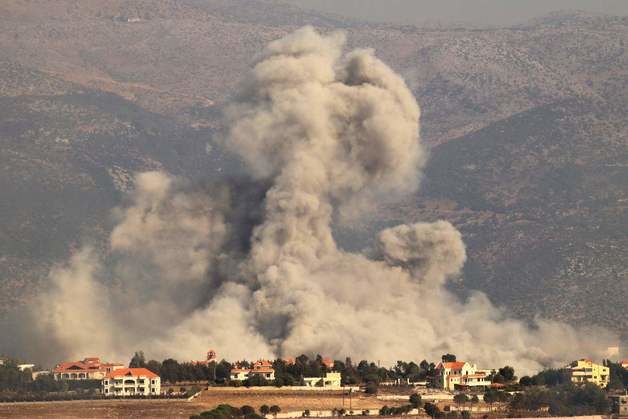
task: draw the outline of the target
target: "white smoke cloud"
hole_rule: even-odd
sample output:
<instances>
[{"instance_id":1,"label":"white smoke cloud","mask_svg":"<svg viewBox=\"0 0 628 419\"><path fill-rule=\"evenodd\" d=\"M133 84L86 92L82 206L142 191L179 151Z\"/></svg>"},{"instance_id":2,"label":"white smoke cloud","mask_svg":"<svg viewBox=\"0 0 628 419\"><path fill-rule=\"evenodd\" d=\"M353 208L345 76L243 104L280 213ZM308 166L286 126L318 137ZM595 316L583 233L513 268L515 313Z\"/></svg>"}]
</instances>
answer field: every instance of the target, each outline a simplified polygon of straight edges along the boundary
<instances>
[{"instance_id":1,"label":"white smoke cloud","mask_svg":"<svg viewBox=\"0 0 628 419\"><path fill-rule=\"evenodd\" d=\"M117 210L118 223L110 236L110 285L94 274L105 263L84 252L72 259L69 267L52 272L54 288L49 297L53 337L74 352L96 351L125 356L139 347L153 356L174 356L184 360L199 356L209 345L229 359L268 357L312 353L394 362L398 359L437 359L446 351L486 366L513 365L524 371L594 353L604 334L591 343L578 337L578 331L563 324L541 320L530 326L508 317L479 292L462 303L445 289L446 280L460 275L466 256L461 234L446 221L392 227L379 233L379 260L339 249L332 235L332 220L348 220L369 210L373 199L412 193L417 187L425 157L419 138L419 107L402 79L366 49L343 54L344 36L338 33L322 36L307 27L269 44L252 71L248 81L226 112L228 128L222 145L241 157L252 177L270 185L261 203L263 215L250 234L245 251L231 249L239 224L232 210L237 193L229 199L188 188L184 182L156 172L139 175L129 208ZM64 322L79 314L73 306L54 302L68 302L81 295L80 318L89 325L106 324L95 342L66 333Z\"/></svg>"}]
</instances>

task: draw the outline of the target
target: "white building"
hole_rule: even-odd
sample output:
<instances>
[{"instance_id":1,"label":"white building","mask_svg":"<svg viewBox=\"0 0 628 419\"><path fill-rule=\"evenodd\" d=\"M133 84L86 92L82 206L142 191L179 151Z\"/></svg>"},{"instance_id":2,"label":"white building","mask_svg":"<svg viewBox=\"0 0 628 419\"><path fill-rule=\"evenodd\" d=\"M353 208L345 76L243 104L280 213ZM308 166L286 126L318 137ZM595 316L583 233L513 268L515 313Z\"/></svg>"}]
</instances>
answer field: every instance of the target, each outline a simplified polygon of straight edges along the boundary
<instances>
[{"instance_id":1,"label":"white building","mask_svg":"<svg viewBox=\"0 0 628 419\"><path fill-rule=\"evenodd\" d=\"M21 364L17 365L17 367L19 370L19 371L23 371L22 372L28 369L32 369L31 370L35 367L35 364Z\"/></svg>"},{"instance_id":2,"label":"white building","mask_svg":"<svg viewBox=\"0 0 628 419\"><path fill-rule=\"evenodd\" d=\"M311 387L316 387L341 388L341 373L335 372L329 372L323 377L305 377L304 380L306 386Z\"/></svg>"},{"instance_id":3,"label":"white building","mask_svg":"<svg viewBox=\"0 0 628 419\"><path fill-rule=\"evenodd\" d=\"M470 364L467 362L441 362L436 367L438 386L443 389L451 391L472 388L476 388L487 387L491 385L488 370L479 370L475 364Z\"/></svg>"},{"instance_id":4,"label":"white building","mask_svg":"<svg viewBox=\"0 0 628 419\"><path fill-rule=\"evenodd\" d=\"M147 396L160 394L161 389L159 376L146 368L123 368L109 372L102 381L102 391L105 396L130 396L143 395Z\"/></svg>"},{"instance_id":5,"label":"white building","mask_svg":"<svg viewBox=\"0 0 628 419\"><path fill-rule=\"evenodd\" d=\"M254 376L260 376L264 378L269 381L275 380L275 373L272 362L264 360L259 360L254 363L252 369L244 368L233 368L230 372L230 379L233 381L243 381Z\"/></svg>"},{"instance_id":6,"label":"white building","mask_svg":"<svg viewBox=\"0 0 628 419\"><path fill-rule=\"evenodd\" d=\"M233 368L230 372L230 380L235 381L243 381L247 379L249 375L250 369L237 368Z\"/></svg>"}]
</instances>

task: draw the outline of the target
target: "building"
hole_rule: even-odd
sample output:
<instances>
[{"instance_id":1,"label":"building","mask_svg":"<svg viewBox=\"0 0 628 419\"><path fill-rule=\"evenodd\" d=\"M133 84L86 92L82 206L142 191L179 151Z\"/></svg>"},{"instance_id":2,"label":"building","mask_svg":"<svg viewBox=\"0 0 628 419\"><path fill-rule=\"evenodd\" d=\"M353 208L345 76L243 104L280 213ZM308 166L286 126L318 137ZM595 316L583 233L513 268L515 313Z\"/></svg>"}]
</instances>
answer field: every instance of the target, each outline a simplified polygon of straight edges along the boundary
<instances>
[{"instance_id":1,"label":"building","mask_svg":"<svg viewBox=\"0 0 628 419\"><path fill-rule=\"evenodd\" d=\"M18 370L23 372L24 371L28 369L32 370L35 366L35 364L18 364L17 366Z\"/></svg>"},{"instance_id":2,"label":"building","mask_svg":"<svg viewBox=\"0 0 628 419\"><path fill-rule=\"evenodd\" d=\"M233 381L242 381L246 380L249 376L250 369L246 368L232 368L230 372L230 380Z\"/></svg>"},{"instance_id":3,"label":"building","mask_svg":"<svg viewBox=\"0 0 628 419\"><path fill-rule=\"evenodd\" d=\"M260 376L268 380L275 380L275 373L272 362L265 360L260 360L255 362L252 369L248 372L250 377L255 376Z\"/></svg>"},{"instance_id":4,"label":"building","mask_svg":"<svg viewBox=\"0 0 628 419\"><path fill-rule=\"evenodd\" d=\"M573 362L566 368L569 373L571 381L577 384L588 383L593 383L603 388L608 386L610 379L610 372L608 367L594 363L588 359L582 359Z\"/></svg>"},{"instance_id":5,"label":"building","mask_svg":"<svg viewBox=\"0 0 628 419\"><path fill-rule=\"evenodd\" d=\"M451 391L474 388L485 388L491 386L490 373L486 370L479 370L475 364L471 364L467 362L460 361L458 362L440 362L436 367L437 379L437 383L440 388Z\"/></svg>"},{"instance_id":6,"label":"building","mask_svg":"<svg viewBox=\"0 0 628 419\"><path fill-rule=\"evenodd\" d=\"M611 412L615 415L622 417L628 417L628 395L610 395L611 403Z\"/></svg>"},{"instance_id":7,"label":"building","mask_svg":"<svg viewBox=\"0 0 628 419\"><path fill-rule=\"evenodd\" d=\"M161 390L160 377L151 371L145 368L120 368L109 372L102 380L102 391L105 396L132 396L143 395L147 396L154 395L159 395Z\"/></svg>"},{"instance_id":8,"label":"building","mask_svg":"<svg viewBox=\"0 0 628 419\"><path fill-rule=\"evenodd\" d=\"M243 368L237 367L232 369L230 373L230 379L233 381L243 381L249 378L256 376L260 376L270 381L275 379L275 372L271 361L263 360L259 360L254 363L252 368Z\"/></svg>"},{"instance_id":9,"label":"building","mask_svg":"<svg viewBox=\"0 0 628 419\"><path fill-rule=\"evenodd\" d=\"M206 354L206 359L201 361L191 361L192 364L197 365L208 365L211 363L217 362L217 354L215 350L211 349L210 348Z\"/></svg>"},{"instance_id":10,"label":"building","mask_svg":"<svg viewBox=\"0 0 628 419\"><path fill-rule=\"evenodd\" d=\"M56 380L85 380L90 379L100 380L104 378L108 373L126 367L122 364L112 363L102 363L98 357L93 357L78 361L63 362L57 365L52 371L53 375Z\"/></svg>"},{"instance_id":11,"label":"building","mask_svg":"<svg viewBox=\"0 0 628 419\"><path fill-rule=\"evenodd\" d=\"M628 370L628 360L624 360L620 361L620 363L623 368Z\"/></svg>"},{"instance_id":12,"label":"building","mask_svg":"<svg viewBox=\"0 0 628 419\"><path fill-rule=\"evenodd\" d=\"M304 380L306 386L311 387L341 388L341 373L337 372L329 372L323 377L305 377Z\"/></svg>"}]
</instances>

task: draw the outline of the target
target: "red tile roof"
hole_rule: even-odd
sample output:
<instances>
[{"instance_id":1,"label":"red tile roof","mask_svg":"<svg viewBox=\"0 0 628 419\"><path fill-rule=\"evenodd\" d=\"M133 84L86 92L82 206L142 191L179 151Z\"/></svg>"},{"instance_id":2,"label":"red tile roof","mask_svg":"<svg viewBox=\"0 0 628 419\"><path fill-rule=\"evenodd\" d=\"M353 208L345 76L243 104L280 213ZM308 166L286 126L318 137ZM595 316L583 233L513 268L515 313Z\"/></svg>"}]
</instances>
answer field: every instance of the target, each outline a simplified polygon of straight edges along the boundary
<instances>
[{"instance_id":1,"label":"red tile roof","mask_svg":"<svg viewBox=\"0 0 628 419\"><path fill-rule=\"evenodd\" d=\"M255 362L253 367L255 368L264 367L272 367L272 362L267 360L259 360Z\"/></svg>"},{"instance_id":2,"label":"red tile roof","mask_svg":"<svg viewBox=\"0 0 628 419\"><path fill-rule=\"evenodd\" d=\"M54 373L77 372L81 372L106 371L106 369L116 366L122 366L122 364L106 363L101 363L99 358L86 358L82 361L78 361L62 362L55 367L53 371Z\"/></svg>"},{"instance_id":3,"label":"red tile roof","mask_svg":"<svg viewBox=\"0 0 628 419\"><path fill-rule=\"evenodd\" d=\"M106 378L112 378L124 376L134 376L132 377L144 376L150 378L158 378L159 376L151 371L145 368L123 368L119 369L109 372L106 376Z\"/></svg>"},{"instance_id":4,"label":"red tile roof","mask_svg":"<svg viewBox=\"0 0 628 419\"><path fill-rule=\"evenodd\" d=\"M446 369L461 369L465 364L465 362L441 362L437 367L437 369L445 368Z\"/></svg>"},{"instance_id":5,"label":"red tile roof","mask_svg":"<svg viewBox=\"0 0 628 419\"><path fill-rule=\"evenodd\" d=\"M273 368L259 367L249 371L249 372L254 374L257 373L271 373L275 372Z\"/></svg>"}]
</instances>

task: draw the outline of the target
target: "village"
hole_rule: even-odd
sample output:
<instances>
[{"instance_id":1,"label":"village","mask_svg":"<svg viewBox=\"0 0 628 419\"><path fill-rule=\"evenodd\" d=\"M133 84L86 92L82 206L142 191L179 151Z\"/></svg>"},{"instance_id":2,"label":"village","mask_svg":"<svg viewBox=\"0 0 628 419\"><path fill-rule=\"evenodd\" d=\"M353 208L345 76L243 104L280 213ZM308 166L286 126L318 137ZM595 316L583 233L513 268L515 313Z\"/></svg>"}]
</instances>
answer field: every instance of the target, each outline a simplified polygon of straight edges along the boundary
<instances>
[{"instance_id":1,"label":"village","mask_svg":"<svg viewBox=\"0 0 628 419\"><path fill-rule=\"evenodd\" d=\"M597 391L605 396L606 409L618 415L628 415L628 396L625 391L628 374L628 360L598 363L588 359L575 360L563 368L541 371L537 375L518 378L511 366L482 368L471 362L456 359L455 355L445 354L438 363L400 361L389 369L364 360L354 365L350 358L341 361L319 355L311 359L304 355L273 360L234 361L219 360L215 350L209 349L203 359L180 363L171 359L162 361L146 360L142 352L136 352L129 363L113 362L96 357L58 362L52 369L45 370L31 363L19 363L6 359L0 360L0 371L12 368L42 387L48 382L49 390L44 396L32 394L30 400L23 389L1 401L58 400L83 399L85 404L97 404L103 401L166 400L200 405L208 409L227 404L258 412L261 417L286 418L312 416L322 417L359 415L382 416L398 415L464 417L506 417L516 411L525 416L550 416L565 412L548 397L530 401L526 395L557 386L570 386L571 391ZM10 394L4 382L0 379L0 394Z\"/></svg>"}]
</instances>

